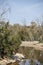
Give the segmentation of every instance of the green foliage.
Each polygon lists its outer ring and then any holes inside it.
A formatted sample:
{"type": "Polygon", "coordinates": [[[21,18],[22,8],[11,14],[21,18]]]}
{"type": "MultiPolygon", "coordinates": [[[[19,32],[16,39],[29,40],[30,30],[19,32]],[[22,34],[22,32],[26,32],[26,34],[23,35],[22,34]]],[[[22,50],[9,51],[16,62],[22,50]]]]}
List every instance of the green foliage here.
{"type": "Polygon", "coordinates": [[[19,35],[15,35],[14,37],[14,33],[12,36],[11,33],[11,29],[9,29],[9,23],[7,22],[4,26],[0,27],[0,54],[3,59],[4,55],[5,55],[9,56],[13,54],[13,53],[18,47],[20,43],[20,40],[19,35]]]}

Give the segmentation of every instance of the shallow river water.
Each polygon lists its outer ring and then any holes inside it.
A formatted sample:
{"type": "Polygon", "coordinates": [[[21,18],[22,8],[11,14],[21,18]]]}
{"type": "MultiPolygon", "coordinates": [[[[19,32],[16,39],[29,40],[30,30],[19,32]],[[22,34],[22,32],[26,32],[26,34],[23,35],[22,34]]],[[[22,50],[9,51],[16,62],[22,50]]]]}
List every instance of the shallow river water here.
{"type": "Polygon", "coordinates": [[[36,50],[33,48],[28,48],[22,47],[22,49],[21,47],[19,51],[24,54],[27,59],[24,61],[19,63],[19,65],[43,65],[43,51],[37,50],[36,50]]]}
{"type": "Polygon", "coordinates": [[[41,63],[37,60],[32,60],[26,59],[26,61],[20,62],[19,65],[43,65],[43,63],[41,63]]]}

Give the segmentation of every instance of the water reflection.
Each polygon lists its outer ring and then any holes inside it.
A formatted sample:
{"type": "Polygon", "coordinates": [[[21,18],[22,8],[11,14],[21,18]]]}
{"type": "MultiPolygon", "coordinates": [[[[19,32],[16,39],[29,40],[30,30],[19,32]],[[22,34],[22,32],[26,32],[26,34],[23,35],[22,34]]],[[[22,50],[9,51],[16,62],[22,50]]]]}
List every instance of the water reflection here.
{"type": "Polygon", "coordinates": [[[39,63],[43,63],[43,51],[37,50],[33,49],[35,48],[27,47],[21,47],[19,50],[20,53],[24,54],[27,59],[32,59],[30,60],[37,59],[39,61],[41,62],[39,63]]]}
{"type": "Polygon", "coordinates": [[[40,50],[36,50],[35,48],[31,47],[20,47],[19,50],[19,52],[25,55],[25,58],[27,58],[25,62],[20,62],[19,65],[43,65],[43,49],[42,51],[40,50]]]}
{"type": "Polygon", "coordinates": [[[23,62],[20,62],[19,65],[25,65],[25,64],[24,60],[23,62]]]}
{"type": "Polygon", "coordinates": [[[41,63],[37,60],[32,60],[26,59],[26,61],[20,62],[19,65],[43,65],[43,63],[41,63]]]}

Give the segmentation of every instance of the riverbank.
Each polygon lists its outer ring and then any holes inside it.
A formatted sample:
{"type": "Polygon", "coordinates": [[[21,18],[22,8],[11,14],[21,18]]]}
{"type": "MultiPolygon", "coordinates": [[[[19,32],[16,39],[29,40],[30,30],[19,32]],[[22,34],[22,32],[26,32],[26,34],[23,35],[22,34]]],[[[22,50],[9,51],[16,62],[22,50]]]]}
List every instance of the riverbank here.
{"type": "Polygon", "coordinates": [[[11,57],[13,58],[8,58],[10,57],[6,58],[2,59],[1,57],[0,61],[0,65],[18,65],[19,63],[19,62],[23,61],[25,57],[24,56],[23,54],[17,53],[16,54],[11,57]]]}
{"type": "Polygon", "coordinates": [[[39,41],[22,41],[22,45],[21,43],[20,47],[32,47],[36,49],[37,50],[43,51],[43,43],[39,43],[39,41]]]}
{"type": "Polygon", "coordinates": [[[12,64],[16,62],[15,60],[6,58],[7,59],[1,59],[0,61],[0,65],[7,65],[12,64]]]}

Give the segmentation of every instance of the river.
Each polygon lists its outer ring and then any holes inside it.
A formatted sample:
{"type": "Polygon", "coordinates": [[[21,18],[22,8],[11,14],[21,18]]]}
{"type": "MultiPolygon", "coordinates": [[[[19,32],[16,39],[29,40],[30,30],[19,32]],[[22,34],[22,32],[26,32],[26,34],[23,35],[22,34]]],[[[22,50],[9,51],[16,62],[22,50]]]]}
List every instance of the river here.
{"type": "Polygon", "coordinates": [[[21,49],[20,47],[20,51],[19,49],[20,53],[23,53],[24,54],[26,58],[25,61],[19,63],[19,65],[43,65],[43,51],[37,50],[36,50],[33,48],[28,48],[22,47],[21,49]]]}
{"type": "Polygon", "coordinates": [[[31,61],[33,60],[26,59],[26,61],[20,62],[19,65],[43,65],[43,63],[41,63],[37,60],[31,61]]]}

